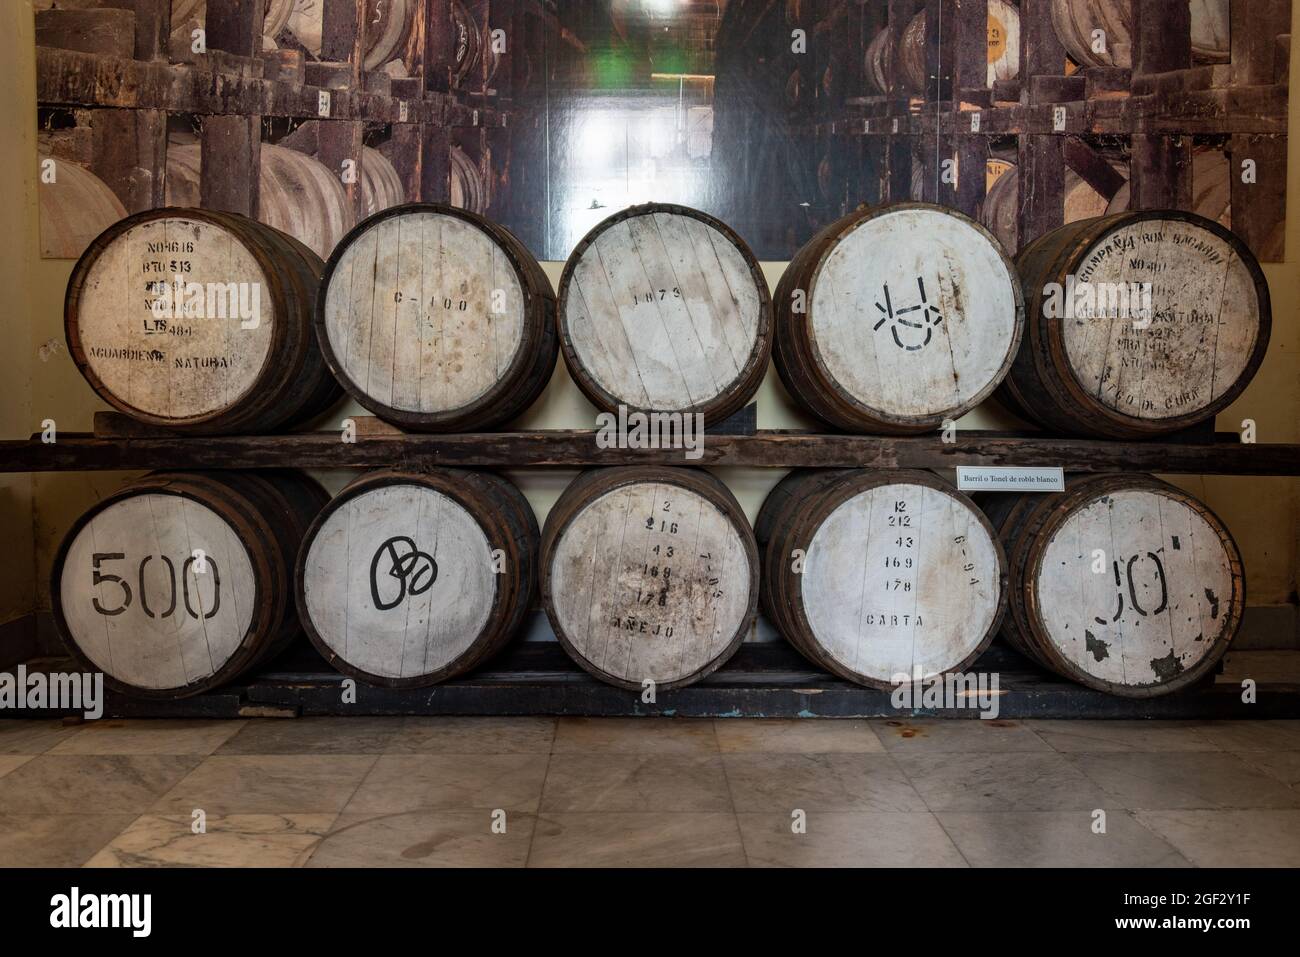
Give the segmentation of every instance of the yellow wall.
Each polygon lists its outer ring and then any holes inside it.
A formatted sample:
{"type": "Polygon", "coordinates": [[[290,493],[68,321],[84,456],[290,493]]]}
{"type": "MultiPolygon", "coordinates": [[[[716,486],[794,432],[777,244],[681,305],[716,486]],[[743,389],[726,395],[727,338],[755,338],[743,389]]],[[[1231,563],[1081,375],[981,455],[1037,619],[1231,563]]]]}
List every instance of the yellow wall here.
{"type": "MultiPolygon", "coordinates": [[[[4,437],[27,436],[49,417],[63,430],[89,430],[93,411],[104,407],[81,378],[63,348],[62,297],[71,262],[39,260],[37,231],[33,21],[30,0],[5,0],[0,29],[0,115],[6,135],[0,139],[0,175],[10,188],[4,203],[7,227],[0,234],[0,285],[9,308],[5,346],[0,351],[0,376],[5,396],[0,419],[4,437]]],[[[49,608],[47,580],[54,551],[68,526],[88,505],[121,483],[121,473],[70,473],[0,478],[0,528],[6,545],[0,558],[0,623],[31,607],[49,608]]],[[[1280,478],[1191,477],[1173,480],[1204,499],[1223,517],[1245,552],[1250,604],[1294,602],[1300,535],[1300,480],[1280,478]]],[[[1274,324],[1271,350],[1252,386],[1218,422],[1219,429],[1236,430],[1244,418],[1256,419],[1260,442],[1300,442],[1300,280],[1295,267],[1300,239],[1300,137],[1292,137],[1289,172],[1293,214],[1288,225],[1288,263],[1265,265],[1273,296],[1274,324]]],[[[517,423],[522,428],[592,427],[594,411],[573,385],[561,362],[543,399],[517,423]]],[[[760,428],[787,428],[811,425],[792,405],[771,370],[758,397],[760,428]]],[[[721,469],[717,473],[731,485],[752,519],[767,491],[783,473],[758,469],[721,469]]],[[[573,473],[560,471],[510,472],[527,493],[541,521],[573,473]]],[[[984,407],[961,422],[962,427],[991,428],[1004,423],[994,409],[984,407]]],[[[325,427],[362,410],[348,403],[321,421],[325,427]]],[[[1300,128],[1300,97],[1292,83],[1291,124],[1300,128]]],[[[763,264],[770,286],[774,289],[784,264],[763,264]]],[[[349,476],[339,473],[320,476],[332,490],[349,476]]],[[[558,283],[561,264],[545,264],[552,283],[558,283]]]]}

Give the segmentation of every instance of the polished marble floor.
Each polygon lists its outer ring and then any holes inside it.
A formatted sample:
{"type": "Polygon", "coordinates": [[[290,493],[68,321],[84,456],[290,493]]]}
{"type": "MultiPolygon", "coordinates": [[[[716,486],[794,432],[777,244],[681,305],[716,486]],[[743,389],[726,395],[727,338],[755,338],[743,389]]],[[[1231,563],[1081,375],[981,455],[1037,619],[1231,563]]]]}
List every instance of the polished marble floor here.
{"type": "Polygon", "coordinates": [[[110,720],[66,726],[60,722],[0,720],[0,865],[6,866],[697,866],[1300,866],[1300,721],[1164,722],[919,720],[826,721],[533,718],[308,718],[231,721],[110,720]]]}

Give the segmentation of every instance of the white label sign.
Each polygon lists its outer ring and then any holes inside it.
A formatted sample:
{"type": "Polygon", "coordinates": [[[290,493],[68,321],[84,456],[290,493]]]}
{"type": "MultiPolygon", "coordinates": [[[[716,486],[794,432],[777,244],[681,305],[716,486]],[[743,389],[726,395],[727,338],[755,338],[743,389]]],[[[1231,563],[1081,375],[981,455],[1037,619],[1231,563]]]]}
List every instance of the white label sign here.
{"type": "Polygon", "coordinates": [[[1064,492],[1064,473],[1061,467],[957,467],[957,482],[959,490],[966,491],[1064,492]]]}

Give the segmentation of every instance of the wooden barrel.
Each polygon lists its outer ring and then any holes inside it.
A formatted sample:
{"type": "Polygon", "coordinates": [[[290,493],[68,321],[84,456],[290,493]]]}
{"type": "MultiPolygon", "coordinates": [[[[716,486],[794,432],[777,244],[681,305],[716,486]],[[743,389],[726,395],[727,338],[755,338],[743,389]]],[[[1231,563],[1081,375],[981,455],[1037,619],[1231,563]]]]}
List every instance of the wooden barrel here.
{"type": "MultiPolygon", "coordinates": [[[[1072,60],[1082,66],[1132,68],[1132,0],[1052,0],[1050,12],[1054,29],[1072,60]],[[1097,29],[1105,33],[1105,48],[1101,51],[1094,49],[1094,33],[1097,29]]],[[[1231,59],[1229,0],[1189,0],[1191,17],[1191,43],[1195,61],[1207,63],[1223,63],[1231,59]]]]}
{"type": "Polygon", "coordinates": [[[405,191],[402,180],[392,163],[378,150],[364,146],[361,167],[361,174],[365,212],[369,216],[391,207],[403,204],[405,200],[405,191]]]}
{"type": "Polygon", "coordinates": [[[870,89],[876,94],[885,95],[889,93],[891,80],[894,74],[893,70],[894,48],[889,30],[885,29],[876,34],[866,49],[864,56],[864,73],[870,89]]]}
{"type": "MultiPolygon", "coordinates": [[[[192,47],[195,29],[205,29],[207,0],[172,0],[171,8],[169,49],[173,60],[188,61],[195,56],[192,47]]],[[[262,49],[276,49],[275,38],[288,26],[290,18],[294,11],[295,0],[265,0],[262,49]]]]}
{"type": "MultiPolygon", "coordinates": [[[[987,29],[987,83],[991,87],[995,81],[1017,79],[1019,74],[1020,36],[1020,16],[1018,8],[1005,0],[988,0],[987,29]]],[[[921,10],[909,22],[900,39],[901,53],[893,58],[900,71],[904,89],[917,94],[927,93],[929,74],[926,61],[926,39],[928,20],[926,10],[921,10]]],[[[880,92],[888,92],[887,82],[891,74],[887,50],[890,32],[886,30],[882,35],[887,39],[880,41],[880,34],[867,49],[870,66],[867,72],[880,92]],[[877,40],[882,44],[873,55],[871,51],[877,40]]]]}
{"type": "Polygon", "coordinates": [[[1028,322],[1025,342],[1004,385],[1012,403],[1049,428],[1069,433],[1119,439],[1142,438],[1177,431],[1212,418],[1241,394],[1262,361],[1270,338],[1271,310],[1268,286],[1255,257],[1238,237],[1211,220],[1183,211],[1146,211],[1117,214],[1067,225],[1040,238],[1022,251],[1016,261],[1024,284],[1028,322]]]}
{"type": "Polygon", "coordinates": [[[296,590],[299,617],[312,643],[335,668],[362,681],[392,687],[426,686],[463,674],[486,661],[512,639],[525,619],[534,595],[538,525],[526,500],[512,483],[490,474],[453,470],[436,470],[422,473],[372,472],[351,483],[315,518],[298,556],[296,590]]]}
{"type": "Polygon", "coordinates": [[[539,567],[541,598],[558,640],[578,664],[604,682],[639,691],[651,680],[659,691],[687,685],[710,674],[733,654],[752,627],[757,608],[759,564],[753,534],[736,499],[722,483],[704,471],[651,466],[598,469],[581,474],[554,504],[544,526],[539,567]]]}
{"type": "Polygon", "coordinates": [[[1007,587],[1003,552],[987,519],[964,495],[929,473],[917,471],[801,470],[791,473],[769,493],[754,527],[762,559],[762,600],[765,614],[788,640],[813,663],[851,681],[881,689],[928,676],[966,669],[987,647],[996,632],[1005,607],[1007,587]]]}
{"type": "MultiPolygon", "coordinates": [[[[1217,222],[1231,230],[1231,163],[1227,154],[1220,149],[1198,148],[1192,154],[1192,212],[1217,222]]],[[[1118,213],[1128,211],[1131,203],[1131,192],[1129,184],[1125,183],[1108,204],[1105,213],[1118,213]]]]}
{"type": "MultiPolygon", "coordinates": [[[[260,173],[258,219],[305,244],[321,257],[327,257],[346,232],[350,218],[348,199],[340,178],[313,157],[285,147],[263,143],[260,149],[260,173]]],[[[201,150],[200,144],[168,145],[166,197],[168,205],[198,207],[200,202],[201,150]]]]}
{"type": "Polygon", "coordinates": [[[555,300],[551,285],[531,253],[507,230],[467,211],[436,204],[409,204],[390,208],[363,221],[345,237],[327,263],[317,303],[316,330],[326,359],[341,384],[358,402],[385,419],[412,430],[444,432],[472,431],[498,425],[522,413],[544,390],[556,363],[555,300]]]}
{"type": "Polygon", "coordinates": [[[453,85],[458,86],[464,84],[475,67],[479,65],[484,39],[483,33],[474,17],[460,0],[451,0],[452,25],[455,32],[454,45],[453,85]]]}
{"type": "Polygon", "coordinates": [[[312,328],[312,309],[323,263],[310,251],[290,237],[245,217],[205,210],[164,208],[132,215],[109,228],[92,242],[71,272],[65,302],[65,330],[70,354],[85,378],[103,400],[138,420],[189,432],[209,434],[270,431],[322,414],[340,395],[316,344],[312,328]]]}
{"type": "MultiPolygon", "coordinates": [[[[412,29],[418,0],[366,0],[366,19],[367,42],[363,65],[363,70],[375,70],[403,54],[412,29]]],[[[289,31],[308,52],[320,58],[322,46],[322,25],[325,0],[292,0],[292,6],[286,22],[289,31]]]]}
{"type": "Polygon", "coordinates": [[[752,253],[737,234],[720,221],[697,210],[666,204],[649,204],[628,208],[602,221],[583,238],[567,261],[560,284],[560,343],[573,380],[595,406],[613,413],[621,405],[634,410],[701,413],[707,422],[720,422],[740,409],[754,396],[766,371],[771,347],[771,304],[767,284],[752,253]]]}
{"type": "Polygon", "coordinates": [[[1225,526],[1204,504],[1173,486],[1147,475],[1107,475],[1070,478],[1063,494],[989,496],[985,506],[1008,555],[1011,584],[1009,606],[1003,633],[1010,643],[1044,667],[1092,688],[1128,697],[1152,697],[1192,685],[1209,675],[1238,630],[1246,600],[1241,555],[1225,526]]]}
{"type": "Polygon", "coordinates": [[[981,226],[953,210],[927,204],[905,203],[874,209],[860,209],[825,228],[798,252],[782,276],[774,301],[776,309],[775,364],[789,393],[818,416],[841,429],[888,434],[913,434],[934,429],[974,408],[992,393],[1010,367],[1021,339],[1024,311],[1019,279],[996,239],[981,226]]]}
{"type": "Polygon", "coordinates": [[[486,178],[477,166],[464,150],[454,144],[450,149],[450,171],[449,196],[451,205],[481,215],[486,213],[489,202],[489,192],[486,178]]]}
{"type": "Polygon", "coordinates": [[[255,472],[158,472],[139,478],[96,504],[74,524],[60,546],[53,568],[51,594],[55,624],[72,654],[88,669],[105,673],[105,684],[118,692],[152,698],[181,698],[221,686],[280,651],[298,632],[292,597],[293,562],[309,523],[328,498],[318,484],[301,473],[268,470],[255,472]]]}
{"type": "MultiPolygon", "coordinates": [[[[1003,168],[988,191],[981,212],[980,221],[992,231],[1006,249],[1014,252],[1020,248],[1018,215],[1019,203],[1018,168],[1015,163],[998,160],[989,162],[1003,168]]],[[[1126,182],[1113,199],[1104,196],[1072,169],[1066,167],[1065,174],[1064,223],[1070,223],[1103,215],[1110,209],[1121,193],[1124,197],[1124,208],[1127,208],[1128,187],[1126,182]]],[[[1110,164],[1126,178],[1128,172],[1125,163],[1115,160],[1110,164]]]]}
{"type": "Polygon", "coordinates": [[[95,237],[127,215],[125,208],[110,188],[92,172],[77,164],[53,157],[45,150],[38,156],[42,165],[51,161],[54,165],[54,179],[48,183],[43,175],[39,178],[40,238],[42,258],[71,258],[79,257],[95,237]]]}

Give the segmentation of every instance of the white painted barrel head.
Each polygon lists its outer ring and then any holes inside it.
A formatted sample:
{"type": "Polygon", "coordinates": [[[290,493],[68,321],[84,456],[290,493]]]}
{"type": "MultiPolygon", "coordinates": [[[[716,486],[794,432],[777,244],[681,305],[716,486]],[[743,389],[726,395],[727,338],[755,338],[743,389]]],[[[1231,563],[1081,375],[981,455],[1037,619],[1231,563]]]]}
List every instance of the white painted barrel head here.
{"type": "Polygon", "coordinates": [[[598,495],[572,517],[556,539],[550,557],[548,608],[561,639],[583,666],[605,680],[638,690],[647,679],[664,688],[686,683],[710,671],[735,646],[749,613],[753,575],[745,540],[716,504],[694,491],[672,484],[634,482],[598,495]]]}
{"type": "Polygon", "coordinates": [[[374,676],[387,682],[430,683],[452,672],[480,643],[498,594],[491,545],[479,521],[463,504],[441,491],[421,484],[397,482],[367,488],[333,505],[305,542],[299,574],[308,631],[317,647],[340,669],[363,678],[374,676]]]}
{"type": "Polygon", "coordinates": [[[424,207],[396,207],[368,220],[346,237],[331,257],[323,283],[323,350],[345,386],[364,406],[416,415],[451,414],[481,400],[506,377],[519,356],[525,325],[525,287],[513,260],[494,237],[473,221],[448,211],[424,207]]]}
{"type": "Polygon", "coordinates": [[[247,636],[266,584],[258,580],[249,550],[226,520],[203,503],[179,495],[152,492],[128,495],[108,504],[85,521],[67,546],[56,584],[62,629],[82,655],[109,678],[134,689],[156,692],[179,690],[214,677],[234,656],[247,636]]]}
{"type": "Polygon", "coordinates": [[[809,545],[800,584],[803,610],[814,642],[844,676],[881,686],[939,674],[967,665],[987,643],[1003,604],[1001,551],[981,516],[969,502],[944,490],[916,483],[891,483],[860,491],[837,506],[816,530],[809,545]]]}
{"type": "Polygon", "coordinates": [[[847,399],[871,414],[904,424],[959,416],[985,399],[1005,376],[1019,344],[1023,323],[1023,302],[1015,269],[991,234],[965,217],[937,206],[905,204],[859,220],[824,255],[813,276],[809,298],[810,337],[816,362],[847,399]]]}
{"type": "Polygon", "coordinates": [[[1041,546],[1041,558],[1028,568],[1029,586],[1045,636],[1079,679],[1095,686],[1151,690],[1218,660],[1241,618],[1240,557],[1228,534],[1210,514],[1173,489],[1122,488],[1097,495],[1069,512],[1041,546]]]}
{"type": "Polygon", "coordinates": [[[730,230],[710,216],[680,207],[637,207],[605,220],[583,239],[569,260],[560,287],[561,341],[575,379],[608,410],[621,404],[631,409],[667,411],[702,411],[751,379],[755,362],[766,359],[770,331],[770,297],[752,254],[730,230]]]}
{"type": "Polygon", "coordinates": [[[243,241],[222,225],[178,215],[149,219],[129,227],[98,252],[84,275],[77,308],[74,348],[83,354],[85,370],[113,397],[130,409],[162,419],[188,420],[216,414],[236,404],[251,391],[270,356],[275,322],[274,305],[263,269],[243,241]]]}
{"type": "Polygon", "coordinates": [[[1258,268],[1245,262],[1226,232],[1201,219],[1184,215],[1128,221],[1107,232],[1083,254],[1074,273],[1073,307],[1062,325],[1067,365],[1082,389],[1109,410],[1137,419],[1154,421],[1195,415],[1244,387],[1243,377],[1257,357],[1263,311],[1257,284],[1258,268]]]}

